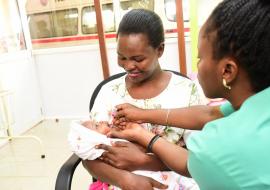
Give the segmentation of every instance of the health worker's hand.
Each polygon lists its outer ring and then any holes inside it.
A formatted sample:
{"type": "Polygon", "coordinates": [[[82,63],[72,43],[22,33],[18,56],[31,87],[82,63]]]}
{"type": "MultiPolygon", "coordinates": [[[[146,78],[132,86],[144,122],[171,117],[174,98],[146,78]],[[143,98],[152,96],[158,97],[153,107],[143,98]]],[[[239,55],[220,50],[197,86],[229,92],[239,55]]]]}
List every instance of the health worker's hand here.
{"type": "Polygon", "coordinates": [[[114,117],[113,124],[117,126],[125,126],[127,121],[128,122],[143,123],[143,113],[144,109],[142,109],[128,103],[123,103],[125,104],[120,104],[115,107],[116,109],[116,111],[114,117]]]}

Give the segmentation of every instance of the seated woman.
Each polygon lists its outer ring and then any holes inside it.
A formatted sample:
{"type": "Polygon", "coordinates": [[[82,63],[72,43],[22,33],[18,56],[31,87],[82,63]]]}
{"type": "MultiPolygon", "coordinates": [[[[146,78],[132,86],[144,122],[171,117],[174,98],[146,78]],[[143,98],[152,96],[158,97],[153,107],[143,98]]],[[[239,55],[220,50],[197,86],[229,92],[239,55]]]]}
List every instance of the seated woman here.
{"type": "MultiPolygon", "coordinates": [[[[200,104],[200,99],[196,85],[190,80],[186,78],[167,71],[162,70],[158,60],[162,56],[164,49],[164,29],[161,20],[158,15],[151,11],[142,9],[134,9],[125,14],[120,23],[117,33],[117,45],[118,63],[127,73],[127,74],[106,84],[101,88],[91,112],[91,120],[96,121],[110,121],[112,112],[116,105],[123,103],[129,103],[141,108],[148,109],[162,108],[185,107],[200,104]]],[[[122,142],[125,146],[120,148],[115,151],[114,162],[107,160],[87,160],[83,161],[84,167],[88,170],[91,175],[100,180],[119,187],[125,190],[127,185],[132,185],[134,189],[138,188],[143,189],[152,188],[152,182],[149,182],[149,178],[136,175],[129,171],[140,170],[160,171],[169,170],[154,154],[147,154],[136,146],[129,142],[122,142]],[[133,183],[133,178],[140,179],[138,184],[133,183]]],[[[161,135],[170,142],[179,146],[183,141],[183,136],[187,137],[189,132],[181,128],[177,128],[169,126],[155,125],[149,123],[145,123],[144,128],[157,134],[161,135]]],[[[177,179],[169,185],[175,188],[191,189],[197,185],[189,186],[194,183],[194,179],[183,177],[171,171],[170,176],[177,176],[177,179]]]]}

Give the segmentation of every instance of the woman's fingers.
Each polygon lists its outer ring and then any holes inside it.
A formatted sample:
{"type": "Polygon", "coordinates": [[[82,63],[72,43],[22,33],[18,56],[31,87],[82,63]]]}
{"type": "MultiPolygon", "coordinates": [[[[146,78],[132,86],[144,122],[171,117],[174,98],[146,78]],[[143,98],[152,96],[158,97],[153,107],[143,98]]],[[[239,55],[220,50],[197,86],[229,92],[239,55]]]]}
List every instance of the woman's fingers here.
{"type": "Polygon", "coordinates": [[[99,150],[100,149],[104,149],[105,150],[99,158],[101,160],[104,162],[114,166],[115,164],[115,156],[113,152],[113,148],[112,148],[109,146],[102,144],[100,145],[98,145],[99,150]]]}
{"type": "Polygon", "coordinates": [[[120,141],[115,141],[117,142],[113,142],[113,146],[116,147],[127,147],[128,146],[128,142],[120,141]]]}
{"type": "Polygon", "coordinates": [[[98,149],[102,149],[108,151],[110,147],[110,146],[103,144],[98,144],[100,145],[96,145],[95,148],[98,149]]]}
{"type": "Polygon", "coordinates": [[[105,144],[100,144],[94,147],[97,149],[102,149],[106,151],[103,153],[103,155],[106,154],[110,153],[114,154],[115,152],[113,147],[105,144]]]}
{"type": "Polygon", "coordinates": [[[99,156],[99,160],[101,160],[101,161],[110,165],[115,166],[115,163],[113,159],[111,159],[108,157],[101,156],[100,158],[99,156]]]}

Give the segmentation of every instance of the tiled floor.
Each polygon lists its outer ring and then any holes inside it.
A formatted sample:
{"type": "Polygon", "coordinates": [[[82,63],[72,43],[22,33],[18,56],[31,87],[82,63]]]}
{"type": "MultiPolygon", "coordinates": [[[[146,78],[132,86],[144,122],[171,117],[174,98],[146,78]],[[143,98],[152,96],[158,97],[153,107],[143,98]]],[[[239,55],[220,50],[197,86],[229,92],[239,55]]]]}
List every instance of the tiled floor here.
{"type": "MultiPolygon", "coordinates": [[[[13,140],[0,148],[0,190],[54,190],[56,177],[61,166],[71,154],[68,147],[67,140],[67,135],[69,127],[69,121],[67,120],[57,122],[53,121],[44,121],[40,124],[29,131],[24,135],[34,135],[40,138],[44,146],[44,150],[46,157],[45,159],[41,159],[42,149],[38,141],[31,139],[19,139],[13,140]]],[[[80,164],[75,172],[72,185],[72,190],[87,190],[91,181],[91,177],[80,164]]]]}

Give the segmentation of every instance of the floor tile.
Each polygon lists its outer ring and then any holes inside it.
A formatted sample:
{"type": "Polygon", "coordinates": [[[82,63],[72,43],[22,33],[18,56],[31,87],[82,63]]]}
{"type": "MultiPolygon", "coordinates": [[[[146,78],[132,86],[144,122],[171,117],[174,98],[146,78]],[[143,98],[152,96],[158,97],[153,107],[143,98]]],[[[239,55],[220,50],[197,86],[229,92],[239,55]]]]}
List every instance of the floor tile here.
{"type": "MultiPolygon", "coordinates": [[[[54,190],[56,178],[58,172],[62,165],[72,153],[69,149],[67,142],[67,135],[68,133],[70,120],[60,120],[58,123],[53,120],[44,121],[30,130],[24,135],[32,135],[37,137],[41,140],[42,144],[38,141],[32,138],[18,139],[14,139],[0,148],[0,190],[54,190]],[[45,153],[45,159],[41,159],[41,155],[45,153]]],[[[84,168],[80,164],[75,171],[71,189],[78,190],[88,190],[88,187],[91,182],[91,177],[84,168]]]]}

